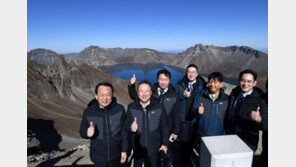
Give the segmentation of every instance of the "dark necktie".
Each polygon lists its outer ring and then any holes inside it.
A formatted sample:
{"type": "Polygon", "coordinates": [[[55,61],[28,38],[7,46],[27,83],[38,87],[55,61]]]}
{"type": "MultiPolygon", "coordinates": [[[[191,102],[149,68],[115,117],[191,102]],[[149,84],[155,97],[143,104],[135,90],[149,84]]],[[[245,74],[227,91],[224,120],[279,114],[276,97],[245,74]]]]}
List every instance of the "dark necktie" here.
{"type": "Polygon", "coordinates": [[[160,89],[160,96],[162,96],[164,92],[164,90],[162,89],[160,89]]]}
{"type": "Polygon", "coordinates": [[[244,100],[244,97],[241,93],[239,97],[237,100],[234,110],[235,114],[234,112],[235,117],[238,117],[239,116],[239,112],[242,104],[244,100]]]}

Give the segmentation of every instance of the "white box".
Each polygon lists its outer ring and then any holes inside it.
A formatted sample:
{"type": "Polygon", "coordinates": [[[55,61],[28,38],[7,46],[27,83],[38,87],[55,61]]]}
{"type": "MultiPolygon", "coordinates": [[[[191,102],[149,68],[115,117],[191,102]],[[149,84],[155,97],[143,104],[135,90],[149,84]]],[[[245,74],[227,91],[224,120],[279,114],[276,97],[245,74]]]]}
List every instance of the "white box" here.
{"type": "Polygon", "coordinates": [[[223,135],[221,136],[216,136],[202,137],[201,143],[200,156],[200,167],[251,167],[252,165],[253,155],[253,151],[236,135],[223,135]]]}

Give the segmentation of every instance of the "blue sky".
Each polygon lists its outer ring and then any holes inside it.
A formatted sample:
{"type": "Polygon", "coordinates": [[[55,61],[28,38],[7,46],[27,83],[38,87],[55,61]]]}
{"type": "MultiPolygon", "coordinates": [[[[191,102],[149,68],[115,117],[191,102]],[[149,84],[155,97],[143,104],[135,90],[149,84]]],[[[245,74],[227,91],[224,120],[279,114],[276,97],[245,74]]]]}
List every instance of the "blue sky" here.
{"type": "Polygon", "coordinates": [[[262,51],[267,52],[268,42],[268,0],[27,0],[27,51],[38,48],[44,48],[52,50],[59,53],[79,52],[90,45],[95,45],[108,48],[118,47],[127,48],[149,48],[164,51],[184,50],[198,43],[209,45],[224,46],[236,45],[241,46],[248,46],[262,51]]]}

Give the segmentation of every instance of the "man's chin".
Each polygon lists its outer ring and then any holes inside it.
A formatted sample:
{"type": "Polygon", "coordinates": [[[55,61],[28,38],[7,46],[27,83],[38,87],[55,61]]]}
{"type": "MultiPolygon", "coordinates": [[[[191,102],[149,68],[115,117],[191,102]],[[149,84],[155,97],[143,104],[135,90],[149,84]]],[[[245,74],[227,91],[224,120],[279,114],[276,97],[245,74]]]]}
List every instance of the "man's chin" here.
{"type": "Polygon", "coordinates": [[[150,100],[148,99],[143,99],[145,100],[141,99],[142,104],[143,103],[146,103],[150,100]]]}
{"type": "Polygon", "coordinates": [[[248,88],[241,88],[243,92],[244,91],[248,91],[250,89],[248,88]]]}
{"type": "Polygon", "coordinates": [[[164,90],[165,89],[169,86],[160,86],[160,88],[164,90]]]}
{"type": "Polygon", "coordinates": [[[190,82],[192,82],[196,79],[189,79],[190,82]]]}
{"type": "Polygon", "coordinates": [[[106,107],[111,103],[105,103],[101,105],[103,106],[101,107],[106,107]]]}

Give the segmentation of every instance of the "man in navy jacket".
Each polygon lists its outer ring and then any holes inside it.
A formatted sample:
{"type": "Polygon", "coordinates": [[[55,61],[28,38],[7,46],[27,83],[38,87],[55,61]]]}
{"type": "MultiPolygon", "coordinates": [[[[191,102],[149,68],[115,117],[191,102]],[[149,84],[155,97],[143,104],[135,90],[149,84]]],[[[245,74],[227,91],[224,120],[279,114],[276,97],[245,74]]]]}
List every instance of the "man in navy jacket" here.
{"type": "Polygon", "coordinates": [[[198,109],[198,122],[197,133],[198,133],[200,137],[207,136],[212,136],[223,135],[225,134],[224,125],[224,120],[225,114],[227,110],[228,104],[228,97],[224,92],[222,88],[223,84],[223,75],[219,72],[214,72],[209,75],[208,80],[208,88],[207,88],[203,91],[199,97],[200,99],[200,106],[198,109]]]}

